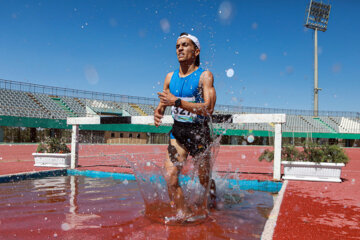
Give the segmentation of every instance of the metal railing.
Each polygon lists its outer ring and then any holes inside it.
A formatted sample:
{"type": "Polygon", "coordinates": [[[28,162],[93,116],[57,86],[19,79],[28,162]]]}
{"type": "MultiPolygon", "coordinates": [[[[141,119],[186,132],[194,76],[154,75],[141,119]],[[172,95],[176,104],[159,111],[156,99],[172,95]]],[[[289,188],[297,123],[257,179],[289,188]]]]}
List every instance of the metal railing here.
{"type": "MultiPolygon", "coordinates": [[[[27,92],[46,94],[50,96],[63,96],[95,100],[100,100],[124,103],[146,104],[156,107],[159,101],[157,98],[150,98],[133,96],[117,94],[105,93],[90,91],[58,87],[55,87],[43,85],[15,81],[0,79],[0,88],[4,89],[27,92]]],[[[255,107],[243,106],[225,105],[217,104],[215,108],[216,112],[237,113],[284,113],[288,115],[294,115],[313,116],[313,110],[286,109],[278,108],[271,108],[255,107]]],[[[342,111],[319,111],[318,116],[326,116],[349,117],[360,119],[360,112],[342,111]]]]}
{"type": "MultiPolygon", "coordinates": [[[[283,124],[283,132],[294,133],[339,133],[360,134],[360,120],[353,118],[347,118],[337,124],[337,128],[333,129],[327,128],[322,125],[317,126],[301,120],[301,116],[293,116],[298,119],[297,123],[289,121],[283,124]]],[[[17,118],[22,122],[22,118],[37,118],[58,120],[76,116],[79,117],[86,117],[97,116],[96,114],[73,111],[71,115],[64,112],[55,110],[51,111],[47,111],[43,109],[26,107],[8,106],[0,104],[0,123],[4,120],[4,116],[9,116],[17,118]]],[[[266,123],[246,123],[242,124],[226,123],[214,123],[214,128],[228,129],[241,130],[270,131],[270,132],[274,131],[274,126],[266,123]]],[[[12,122],[15,126],[19,126],[19,122],[12,122]]],[[[330,119],[327,117],[320,117],[323,119],[330,119]]],[[[14,121],[13,119],[8,121],[14,121]]],[[[166,124],[167,127],[170,124],[166,124]]]]}

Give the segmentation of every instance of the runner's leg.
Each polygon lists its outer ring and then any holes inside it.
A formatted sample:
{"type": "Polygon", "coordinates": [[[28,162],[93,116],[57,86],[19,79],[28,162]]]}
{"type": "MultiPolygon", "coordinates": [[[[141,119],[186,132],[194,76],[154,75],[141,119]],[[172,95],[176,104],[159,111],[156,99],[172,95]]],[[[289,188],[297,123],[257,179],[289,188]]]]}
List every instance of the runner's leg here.
{"type": "Polygon", "coordinates": [[[169,197],[177,209],[182,211],[186,215],[190,212],[185,202],[183,192],[180,186],[178,177],[180,173],[182,168],[182,164],[184,164],[188,155],[188,153],[184,147],[175,139],[170,139],[171,146],[169,146],[168,151],[167,158],[164,165],[166,173],[166,178],[168,189],[169,197]]]}
{"type": "MultiPolygon", "coordinates": [[[[198,167],[198,173],[200,182],[205,189],[209,188],[208,187],[209,182],[210,183],[210,187],[209,192],[210,200],[209,207],[211,208],[215,208],[216,206],[216,187],[214,179],[210,179],[211,173],[211,166],[210,164],[211,158],[209,154],[207,154],[200,159],[199,158],[200,163],[198,167]]],[[[205,199],[206,202],[203,204],[207,204],[207,196],[205,199]]]]}

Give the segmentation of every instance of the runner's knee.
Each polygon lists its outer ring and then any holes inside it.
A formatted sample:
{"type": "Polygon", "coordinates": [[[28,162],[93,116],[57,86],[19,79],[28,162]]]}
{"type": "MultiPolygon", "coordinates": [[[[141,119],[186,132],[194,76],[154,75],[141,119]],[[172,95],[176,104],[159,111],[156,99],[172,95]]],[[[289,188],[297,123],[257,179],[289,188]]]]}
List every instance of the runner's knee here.
{"type": "Polygon", "coordinates": [[[168,152],[170,161],[173,163],[176,163],[174,162],[178,161],[178,157],[179,155],[175,146],[171,145],[171,143],[169,143],[168,148],[168,152]]]}

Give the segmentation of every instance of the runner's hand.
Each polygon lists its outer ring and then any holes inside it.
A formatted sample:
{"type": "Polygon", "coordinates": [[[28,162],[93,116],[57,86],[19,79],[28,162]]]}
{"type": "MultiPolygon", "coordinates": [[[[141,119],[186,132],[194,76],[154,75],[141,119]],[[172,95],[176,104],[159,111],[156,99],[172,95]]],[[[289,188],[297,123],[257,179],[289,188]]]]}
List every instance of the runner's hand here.
{"type": "Polygon", "coordinates": [[[166,106],[174,106],[175,104],[176,99],[177,101],[177,97],[176,97],[168,91],[162,91],[164,92],[159,92],[157,93],[161,103],[166,106]]]}
{"type": "Polygon", "coordinates": [[[156,127],[160,126],[162,117],[163,117],[163,114],[158,110],[161,110],[157,108],[154,112],[154,123],[156,127]]]}

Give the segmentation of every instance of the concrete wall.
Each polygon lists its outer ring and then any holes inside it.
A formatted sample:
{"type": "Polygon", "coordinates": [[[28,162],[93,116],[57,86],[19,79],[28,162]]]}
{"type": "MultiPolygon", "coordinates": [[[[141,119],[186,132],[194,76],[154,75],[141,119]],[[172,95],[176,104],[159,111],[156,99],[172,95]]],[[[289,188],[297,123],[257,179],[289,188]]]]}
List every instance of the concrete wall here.
{"type": "Polygon", "coordinates": [[[3,127],[0,127],[0,142],[4,142],[4,131],[3,127]]]}
{"type": "Polygon", "coordinates": [[[147,135],[146,133],[132,132],[114,132],[106,131],[105,134],[105,142],[108,143],[119,144],[117,143],[132,144],[146,144],[147,142],[147,135]]]}

